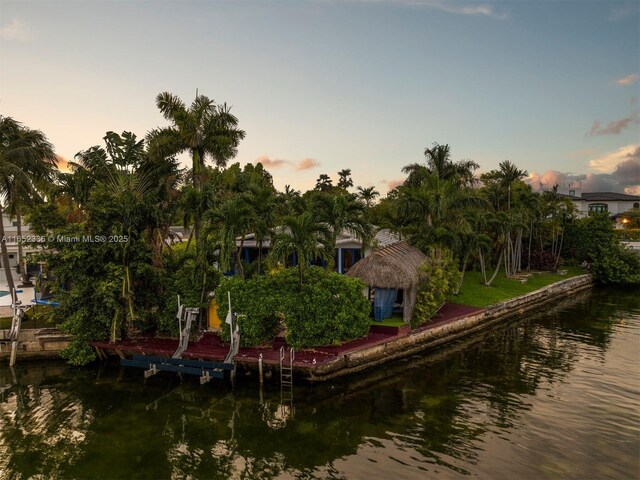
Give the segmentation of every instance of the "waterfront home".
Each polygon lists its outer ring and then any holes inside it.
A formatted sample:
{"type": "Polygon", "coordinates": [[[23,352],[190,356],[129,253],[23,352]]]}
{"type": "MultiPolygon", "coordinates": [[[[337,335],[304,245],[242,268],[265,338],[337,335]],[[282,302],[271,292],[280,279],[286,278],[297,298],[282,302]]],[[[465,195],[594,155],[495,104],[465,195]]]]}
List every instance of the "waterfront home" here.
{"type": "Polygon", "coordinates": [[[374,250],[365,258],[356,264],[347,272],[348,276],[358,278],[368,285],[368,296],[374,295],[374,316],[377,321],[392,317],[395,305],[400,305],[402,309],[402,319],[406,322],[410,322],[413,315],[420,277],[419,268],[426,258],[421,251],[405,242],[398,242],[374,250]]]}
{"type": "MultiPolygon", "coordinates": [[[[355,264],[370,254],[373,248],[380,248],[400,242],[399,236],[387,229],[380,229],[376,234],[369,247],[363,246],[363,242],[349,231],[343,231],[337,238],[335,250],[335,268],[337,272],[344,274],[348,272],[355,264]]],[[[258,243],[254,234],[249,234],[244,237],[242,253],[242,258],[243,262],[248,263],[254,262],[258,257],[259,251],[258,243]]],[[[262,253],[263,257],[268,254],[270,247],[270,243],[269,239],[265,239],[262,243],[262,253]]],[[[294,256],[291,260],[291,266],[297,266],[297,260],[294,256]]],[[[242,239],[239,236],[236,240],[237,247],[240,247],[242,239]]],[[[232,262],[232,270],[228,274],[235,274],[235,262],[232,262]]],[[[324,266],[324,262],[319,262],[324,266]]]]}
{"type": "Polygon", "coordinates": [[[608,212],[612,219],[616,219],[616,226],[620,229],[623,225],[624,213],[632,209],[636,209],[640,208],[640,196],[613,192],[594,192],[582,193],[572,188],[569,192],[563,195],[571,200],[579,214],[579,216],[583,217],[593,213],[601,213],[608,212]]]}

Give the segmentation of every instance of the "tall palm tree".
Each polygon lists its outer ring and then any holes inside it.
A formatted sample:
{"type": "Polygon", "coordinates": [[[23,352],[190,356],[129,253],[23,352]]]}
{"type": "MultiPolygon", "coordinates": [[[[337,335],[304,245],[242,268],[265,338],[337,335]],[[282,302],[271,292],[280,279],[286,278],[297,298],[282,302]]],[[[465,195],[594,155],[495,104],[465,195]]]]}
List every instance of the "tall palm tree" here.
{"type": "Polygon", "coordinates": [[[370,208],[373,204],[376,198],[380,196],[379,192],[375,190],[375,187],[363,187],[359,186],[357,187],[359,198],[364,201],[367,207],[370,208]]]}
{"type": "Polygon", "coordinates": [[[353,181],[351,177],[351,169],[343,169],[338,172],[339,179],[337,186],[345,190],[353,186],[353,181]]]}
{"type": "MultiPolygon", "coordinates": [[[[345,230],[353,234],[362,241],[364,248],[370,242],[373,236],[373,227],[367,215],[367,211],[365,205],[352,194],[340,194],[336,195],[326,194],[317,194],[313,200],[313,205],[317,220],[324,223],[328,226],[331,233],[331,244],[335,250],[338,236],[345,230]]],[[[334,264],[334,260],[332,256],[328,267],[333,268],[334,264]]]]}
{"type": "Polygon", "coordinates": [[[18,199],[35,195],[35,183],[39,181],[50,180],[55,162],[55,155],[51,144],[42,132],[25,127],[10,117],[0,116],[0,199],[0,247],[3,265],[7,278],[9,289],[13,291],[15,285],[11,271],[5,237],[4,225],[2,219],[3,210],[5,205],[10,205],[18,199]]]}
{"type": "Polygon", "coordinates": [[[464,160],[456,162],[452,162],[450,147],[448,144],[441,144],[436,143],[430,148],[425,148],[424,153],[426,161],[426,165],[412,164],[403,167],[402,171],[408,174],[407,185],[416,186],[422,183],[426,178],[430,174],[436,175],[440,180],[451,180],[463,185],[473,185],[475,181],[474,174],[475,170],[480,167],[477,163],[471,160],[464,160]]]}
{"type": "Polygon", "coordinates": [[[270,255],[277,260],[283,260],[294,254],[296,255],[300,287],[303,283],[303,272],[308,263],[318,258],[329,260],[333,258],[333,247],[330,230],[324,223],[317,220],[312,213],[306,212],[301,215],[288,216],[283,220],[281,230],[272,237],[270,255]]]}
{"type": "Polygon", "coordinates": [[[250,207],[253,211],[251,229],[254,233],[258,251],[258,265],[257,274],[261,274],[263,254],[262,253],[264,241],[271,236],[280,208],[280,203],[279,199],[276,195],[275,189],[259,185],[251,185],[247,197],[247,201],[250,207]]]}
{"type": "MultiPolygon", "coordinates": [[[[229,159],[235,157],[239,143],[245,136],[245,131],[238,129],[238,120],[231,112],[227,104],[215,104],[214,101],[203,95],[197,95],[189,108],[179,97],[164,91],[156,97],[156,105],[166,120],[171,121],[171,126],[152,130],[147,136],[150,156],[170,157],[185,152],[190,154],[192,162],[191,179],[194,190],[200,194],[206,174],[206,160],[209,156],[217,166],[225,166],[229,159]]],[[[202,212],[196,211],[194,215],[194,229],[197,252],[199,249],[198,243],[202,226],[202,212]]]]}

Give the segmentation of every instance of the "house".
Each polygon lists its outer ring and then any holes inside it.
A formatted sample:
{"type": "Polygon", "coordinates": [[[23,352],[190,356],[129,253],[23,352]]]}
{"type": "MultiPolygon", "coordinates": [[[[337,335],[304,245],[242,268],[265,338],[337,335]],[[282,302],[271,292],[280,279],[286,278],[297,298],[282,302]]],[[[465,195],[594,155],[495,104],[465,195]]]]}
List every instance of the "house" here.
{"type": "MultiPolygon", "coordinates": [[[[343,231],[338,237],[336,242],[335,257],[335,267],[337,272],[346,274],[352,266],[369,254],[371,248],[363,250],[362,241],[348,231],[343,231]]],[[[242,261],[246,263],[254,262],[259,257],[259,248],[254,234],[249,234],[244,237],[242,252],[242,261]]],[[[374,248],[381,248],[399,242],[400,240],[399,236],[387,229],[381,229],[376,234],[370,246],[374,248]]],[[[267,255],[270,248],[270,243],[269,239],[265,239],[262,244],[262,253],[263,257],[267,255]]],[[[232,269],[228,274],[235,274],[235,262],[233,262],[232,269]]],[[[292,258],[291,266],[297,265],[297,258],[292,258]]],[[[237,247],[239,247],[242,239],[237,237],[236,242],[237,247]]]]}
{"type": "Polygon", "coordinates": [[[572,189],[567,193],[563,194],[563,196],[570,199],[575,206],[581,217],[594,213],[599,213],[608,212],[611,217],[617,221],[617,226],[621,228],[622,224],[623,213],[629,210],[640,208],[640,196],[613,192],[594,192],[582,193],[572,189]]]}
{"type": "Polygon", "coordinates": [[[418,285],[420,278],[419,267],[425,261],[426,257],[421,251],[405,242],[398,242],[375,250],[365,258],[357,263],[347,272],[347,276],[358,278],[368,285],[370,289],[374,289],[374,313],[376,320],[380,320],[391,317],[394,304],[399,301],[402,305],[402,317],[405,322],[411,321],[418,291],[418,285]]]}

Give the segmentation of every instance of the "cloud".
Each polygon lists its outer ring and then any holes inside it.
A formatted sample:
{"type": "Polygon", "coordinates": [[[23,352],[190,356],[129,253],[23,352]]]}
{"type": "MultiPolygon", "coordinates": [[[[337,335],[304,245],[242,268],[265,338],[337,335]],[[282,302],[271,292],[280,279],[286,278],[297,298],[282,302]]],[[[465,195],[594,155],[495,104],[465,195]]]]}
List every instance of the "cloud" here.
{"type": "Polygon", "coordinates": [[[631,74],[614,81],[619,85],[628,86],[638,81],[640,75],[636,74],[631,74]]]}
{"type": "Polygon", "coordinates": [[[27,42],[34,39],[32,31],[28,25],[15,18],[14,18],[7,24],[6,24],[0,28],[0,37],[7,40],[12,40],[22,42],[27,42]]]}
{"type": "Polygon", "coordinates": [[[426,6],[449,13],[465,15],[476,15],[489,17],[502,20],[507,18],[507,13],[495,13],[493,6],[489,4],[468,3],[458,2],[432,1],[425,2],[409,2],[412,3],[423,4],[426,6]]]}
{"type": "Polygon", "coordinates": [[[628,126],[640,123],[639,112],[636,110],[628,116],[624,118],[609,122],[604,128],[600,121],[596,120],[587,134],[589,136],[609,135],[618,134],[625,130],[628,126]]]}
{"type": "Polygon", "coordinates": [[[253,163],[260,163],[266,168],[278,168],[286,165],[291,163],[290,161],[282,159],[272,159],[265,155],[260,155],[253,163]]]}
{"type": "Polygon", "coordinates": [[[589,161],[589,167],[600,172],[609,172],[615,169],[621,163],[627,160],[640,158],[640,145],[634,144],[624,146],[613,152],[589,161]]]}
{"type": "Polygon", "coordinates": [[[307,170],[315,168],[319,166],[320,166],[320,162],[318,160],[310,158],[304,158],[304,159],[297,163],[295,169],[298,170],[307,170]]]}
{"type": "Polygon", "coordinates": [[[383,180],[382,184],[383,183],[385,184],[390,188],[388,189],[392,189],[396,188],[401,185],[405,183],[406,178],[402,178],[400,179],[388,180],[383,180]]]}
{"type": "Polygon", "coordinates": [[[297,162],[293,162],[285,159],[273,159],[266,155],[260,155],[253,163],[261,163],[266,168],[271,168],[273,169],[287,166],[299,171],[312,169],[320,166],[320,162],[318,160],[310,158],[305,158],[297,162]]]}
{"type": "Polygon", "coordinates": [[[625,19],[631,17],[637,17],[639,12],[639,8],[638,3],[634,1],[629,1],[631,2],[618,3],[611,9],[611,13],[609,19],[612,21],[617,21],[625,19]]]}
{"type": "Polygon", "coordinates": [[[555,170],[550,170],[542,174],[532,172],[525,181],[531,185],[534,190],[550,189],[555,185],[559,185],[560,191],[567,192],[570,186],[577,187],[583,192],[602,192],[606,191],[633,194],[640,194],[640,145],[630,145],[621,148],[614,152],[590,162],[590,166],[603,172],[607,170],[612,173],[595,173],[577,174],[560,172],[555,170]]]}

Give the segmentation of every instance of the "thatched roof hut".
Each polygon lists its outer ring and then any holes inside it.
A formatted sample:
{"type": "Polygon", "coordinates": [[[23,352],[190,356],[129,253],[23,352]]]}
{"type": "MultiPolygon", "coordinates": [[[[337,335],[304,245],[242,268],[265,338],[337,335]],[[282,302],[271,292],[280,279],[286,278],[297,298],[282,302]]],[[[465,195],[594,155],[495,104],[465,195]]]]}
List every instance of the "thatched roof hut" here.
{"type": "Polygon", "coordinates": [[[371,287],[383,289],[403,289],[403,319],[410,322],[413,312],[419,279],[418,267],[425,261],[426,257],[421,251],[405,242],[399,242],[374,251],[367,257],[359,261],[349,269],[347,276],[359,278],[371,287]]]}

